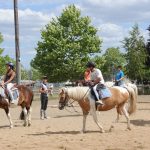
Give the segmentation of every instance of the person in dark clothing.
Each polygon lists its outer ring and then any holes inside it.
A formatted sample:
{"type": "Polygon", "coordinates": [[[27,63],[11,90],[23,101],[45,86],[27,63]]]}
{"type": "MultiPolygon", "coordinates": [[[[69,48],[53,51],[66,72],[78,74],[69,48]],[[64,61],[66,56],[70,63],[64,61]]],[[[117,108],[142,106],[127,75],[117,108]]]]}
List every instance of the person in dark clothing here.
{"type": "Polygon", "coordinates": [[[43,121],[44,117],[46,119],[48,119],[46,112],[48,103],[48,90],[49,92],[47,82],[48,81],[47,76],[44,76],[41,84],[40,90],[39,90],[41,94],[40,95],[41,104],[40,117],[43,121]]]}
{"type": "Polygon", "coordinates": [[[13,86],[14,87],[16,80],[16,74],[14,70],[14,64],[12,62],[8,62],[7,64],[6,62],[6,68],[7,70],[3,80],[2,79],[1,86],[5,88],[6,88],[8,93],[8,97],[10,98],[11,103],[13,103],[13,104],[18,102],[18,98],[17,100],[19,94],[17,89],[15,89],[16,96],[14,96],[14,94],[12,90],[13,86]]]}

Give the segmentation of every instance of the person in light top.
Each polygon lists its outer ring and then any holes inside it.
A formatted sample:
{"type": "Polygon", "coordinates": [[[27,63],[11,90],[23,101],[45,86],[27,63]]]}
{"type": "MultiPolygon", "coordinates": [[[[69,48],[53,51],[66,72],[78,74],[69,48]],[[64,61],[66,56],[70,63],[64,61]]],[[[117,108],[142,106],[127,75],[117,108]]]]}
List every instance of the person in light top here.
{"type": "Polygon", "coordinates": [[[48,103],[48,95],[49,89],[48,91],[48,86],[47,82],[48,80],[47,76],[44,76],[42,80],[41,86],[39,90],[40,94],[41,92],[40,96],[41,104],[40,117],[43,121],[44,117],[45,119],[49,119],[48,118],[46,114],[46,111],[48,103]]]}
{"type": "Polygon", "coordinates": [[[92,89],[96,97],[96,103],[102,104],[103,106],[103,102],[99,99],[99,95],[97,91],[97,86],[100,85],[100,86],[105,84],[103,83],[105,82],[103,76],[101,72],[97,67],[96,69],[96,66],[94,62],[88,62],[86,66],[87,66],[87,68],[91,71],[90,78],[90,82],[89,82],[92,87],[92,89]]]}

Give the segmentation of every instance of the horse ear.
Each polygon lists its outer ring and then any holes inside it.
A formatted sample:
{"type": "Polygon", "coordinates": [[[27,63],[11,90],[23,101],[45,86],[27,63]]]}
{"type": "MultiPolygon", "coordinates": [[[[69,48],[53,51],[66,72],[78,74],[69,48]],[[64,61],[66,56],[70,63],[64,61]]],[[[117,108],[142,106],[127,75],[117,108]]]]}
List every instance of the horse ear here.
{"type": "Polygon", "coordinates": [[[65,90],[63,89],[61,89],[61,93],[64,94],[65,92],[65,90]]]}
{"type": "Polygon", "coordinates": [[[65,94],[65,89],[61,88],[63,89],[60,89],[60,94],[65,94]]]}

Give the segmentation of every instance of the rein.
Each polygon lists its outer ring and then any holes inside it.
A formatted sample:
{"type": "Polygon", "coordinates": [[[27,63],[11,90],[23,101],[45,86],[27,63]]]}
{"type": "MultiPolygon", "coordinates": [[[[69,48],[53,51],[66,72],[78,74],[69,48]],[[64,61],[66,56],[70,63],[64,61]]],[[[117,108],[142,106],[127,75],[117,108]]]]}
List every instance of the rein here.
{"type": "Polygon", "coordinates": [[[85,98],[86,94],[89,92],[90,88],[89,88],[84,95],[81,100],[85,98]]]}
{"type": "Polygon", "coordinates": [[[71,105],[65,105],[64,109],[65,107],[65,111],[66,110],[71,113],[74,113],[66,108],[68,107],[72,107],[74,111],[74,112],[79,113],[75,108],[73,104],[75,101],[74,99],[72,102],[68,101],[68,103],[71,105]]]}

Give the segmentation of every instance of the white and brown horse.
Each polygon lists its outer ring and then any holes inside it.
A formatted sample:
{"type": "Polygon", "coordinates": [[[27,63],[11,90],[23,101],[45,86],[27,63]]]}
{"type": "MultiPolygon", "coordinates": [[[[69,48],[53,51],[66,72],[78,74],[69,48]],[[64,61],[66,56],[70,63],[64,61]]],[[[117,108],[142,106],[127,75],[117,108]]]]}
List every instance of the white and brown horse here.
{"type": "MultiPolygon", "coordinates": [[[[130,122],[129,115],[135,112],[136,108],[136,93],[135,93],[133,88],[129,87],[127,87],[127,89],[120,87],[111,87],[110,89],[112,96],[108,98],[106,98],[102,100],[104,104],[103,106],[99,105],[98,104],[97,110],[100,111],[106,111],[116,107],[117,113],[120,114],[124,114],[126,118],[127,122],[127,129],[131,130],[130,126],[130,122]],[[130,103],[128,110],[126,110],[125,104],[129,99],[129,105],[130,103]]],[[[59,94],[60,98],[59,103],[59,109],[63,109],[67,103],[68,99],[72,99],[78,102],[82,110],[83,114],[83,127],[82,132],[85,132],[86,119],[89,112],[90,110],[96,124],[97,124],[100,129],[101,132],[105,132],[104,131],[102,127],[99,123],[97,118],[95,105],[95,101],[92,95],[91,94],[89,87],[73,87],[69,88],[62,88],[59,94]]],[[[113,127],[112,124],[110,130],[113,127]]]]}
{"type": "MultiPolygon", "coordinates": [[[[26,86],[22,85],[19,85],[17,86],[19,93],[18,106],[21,106],[22,108],[22,113],[20,113],[25,115],[23,115],[24,117],[23,116],[24,121],[24,126],[28,126],[26,125],[30,126],[31,124],[31,106],[33,98],[33,93],[31,89],[26,86]]],[[[0,95],[0,108],[4,109],[9,120],[10,124],[10,128],[14,127],[13,126],[12,119],[11,121],[10,109],[10,105],[11,105],[8,100],[0,95]]],[[[2,86],[1,88],[0,86],[0,90],[3,90],[2,86]]]]}
{"type": "Polygon", "coordinates": [[[10,124],[10,128],[14,127],[13,126],[12,119],[11,118],[9,106],[9,102],[0,95],[0,108],[4,109],[4,110],[6,114],[10,124]]]}

